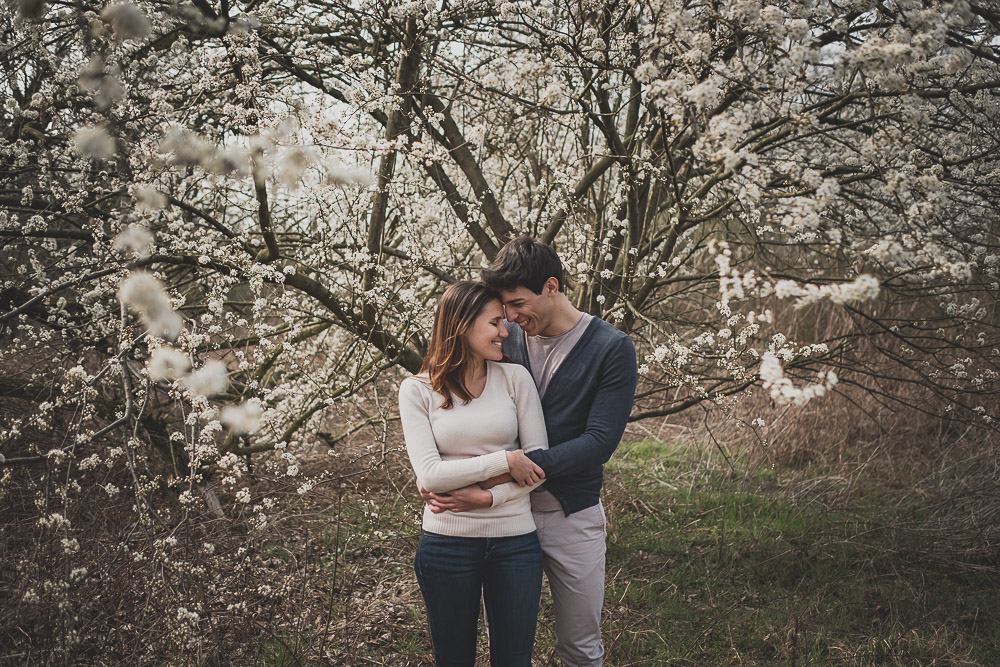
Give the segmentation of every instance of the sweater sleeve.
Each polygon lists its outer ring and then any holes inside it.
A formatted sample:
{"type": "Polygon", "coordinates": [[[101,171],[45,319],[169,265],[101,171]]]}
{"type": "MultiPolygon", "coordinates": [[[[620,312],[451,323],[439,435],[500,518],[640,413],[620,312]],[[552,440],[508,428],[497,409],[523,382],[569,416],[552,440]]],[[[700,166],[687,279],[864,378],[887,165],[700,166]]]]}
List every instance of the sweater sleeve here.
{"type": "MultiPolygon", "coordinates": [[[[527,452],[538,452],[548,448],[547,434],[540,399],[533,381],[528,370],[519,365],[512,365],[511,369],[510,384],[517,412],[519,441],[521,449],[527,452]]],[[[521,487],[515,482],[508,482],[489,489],[493,495],[492,508],[523,496],[538,488],[538,485],[521,487]]]]}
{"type": "Polygon", "coordinates": [[[493,499],[491,507],[495,507],[527,495],[540,486],[538,485],[520,487],[517,482],[508,482],[495,486],[490,489],[493,499]]]}
{"type": "Polygon", "coordinates": [[[441,457],[430,424],[430,412],[433,406],[434,393],[415,379],[407,379],[402,382],[399,389],[399,411],[408,456],[419,483],[427,490],[433,493],[444,493],[509,471],[505,450],[468,458],[444,461],[441,457]]]}
{"type": "Polygon", "coordinates": [[[634,346],[628,336],[623,336],[605,357],[598,375],[600,380],[587,419],[583,433],[550,449],[531,452],[527,456],[542,468],[549,478],[565,476],[599,466],[607,462],[619,444],[632,408],[637,380],[637,370],[634,346]]]}

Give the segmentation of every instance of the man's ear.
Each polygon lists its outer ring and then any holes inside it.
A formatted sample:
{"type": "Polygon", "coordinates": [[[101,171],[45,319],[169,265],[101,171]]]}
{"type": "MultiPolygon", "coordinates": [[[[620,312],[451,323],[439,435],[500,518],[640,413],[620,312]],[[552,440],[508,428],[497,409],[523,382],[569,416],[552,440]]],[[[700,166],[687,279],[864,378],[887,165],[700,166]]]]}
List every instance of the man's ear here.
{"type": "Polygon", "coordinates": [[[559,289],[559,282],[557,278],[551,275],[545,282],[543,286],[543,292],[547,294],[553,294],[558,293],[559,289]]]}

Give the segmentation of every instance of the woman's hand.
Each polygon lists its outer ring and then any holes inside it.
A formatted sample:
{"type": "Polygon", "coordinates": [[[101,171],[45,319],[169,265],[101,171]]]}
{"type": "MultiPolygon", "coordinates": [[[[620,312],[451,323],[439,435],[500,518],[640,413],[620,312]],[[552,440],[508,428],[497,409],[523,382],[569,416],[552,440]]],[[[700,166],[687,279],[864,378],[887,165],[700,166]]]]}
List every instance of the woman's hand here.
{"type": "Polygon", "coordinates": [[[434,514],[445,512],[460,512],[491,507],[493,502],[492,492],[483,489],[475,484],[442,494],[429,493],[425,500],[434,514]]]}
{"type": "Polygon", "coordinates": [[[522,487],[526,485],[531,486],[541,481],[545,476],[544,471],[537,465],[527,458],[523,451],[519,449],[512,451],[507,451],[506,454],[509,471],[514,480],[522,487]]]}

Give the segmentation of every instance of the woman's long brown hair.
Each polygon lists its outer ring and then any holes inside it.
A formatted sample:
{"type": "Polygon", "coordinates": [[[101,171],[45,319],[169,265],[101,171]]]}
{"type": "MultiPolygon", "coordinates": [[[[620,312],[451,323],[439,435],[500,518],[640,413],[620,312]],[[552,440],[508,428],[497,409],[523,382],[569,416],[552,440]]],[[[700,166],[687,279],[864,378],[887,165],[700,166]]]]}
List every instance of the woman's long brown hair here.
{"type": "Polygon", "coordinates": [[[438,302],[428,350],[423,360],[421,371],[427,373],[433,390],[444,397],[441,408],[450,409],[453,405],[453,395],[458,396],[464,404],[470,402],[473,397],[464,385],[466,374],[473,360],[464,336],[476,318],[490,301],[500,301],[500,294],[480,282],[460,281],[448,287],[438,302]]]}

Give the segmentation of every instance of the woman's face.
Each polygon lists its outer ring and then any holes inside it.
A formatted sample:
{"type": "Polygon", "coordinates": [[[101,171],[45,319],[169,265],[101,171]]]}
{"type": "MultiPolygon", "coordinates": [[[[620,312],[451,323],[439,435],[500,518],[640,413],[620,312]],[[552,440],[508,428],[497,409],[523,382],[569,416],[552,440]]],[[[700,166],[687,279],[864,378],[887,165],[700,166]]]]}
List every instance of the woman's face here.
{"type": "Polygon", "coordinates": [[[508,334],[503,322],[503,309],[499,300],[491,300],[483,308],[473,321],[471,325],[464,335],[464,339],[475,361],[480,364],[483,360],[491,360],[498,361],[502,359],[501,342],[508,334]]]}

